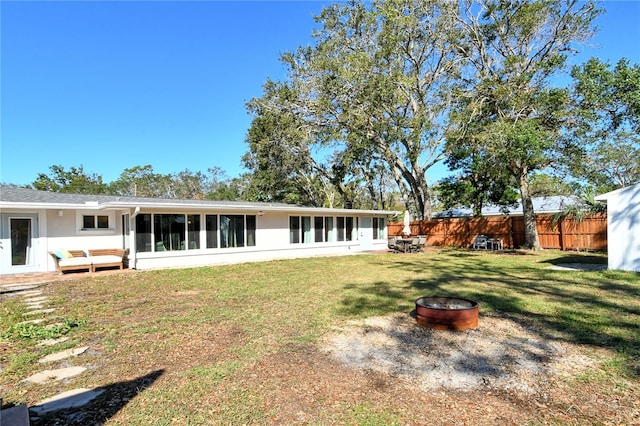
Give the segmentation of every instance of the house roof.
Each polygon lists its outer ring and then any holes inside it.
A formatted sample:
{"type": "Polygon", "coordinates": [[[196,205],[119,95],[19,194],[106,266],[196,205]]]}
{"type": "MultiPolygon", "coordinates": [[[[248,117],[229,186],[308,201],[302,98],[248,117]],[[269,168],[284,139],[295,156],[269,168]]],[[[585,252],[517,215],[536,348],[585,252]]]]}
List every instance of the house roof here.
{"type": "MultiPolygon", "coordinates": [[[[551,214],[560,212],[570,206],[577,204],[578,201],[576,197],[564,196],[550,196],[546,197],[533,197],[534,213],[545,214],[551,214]]],[[[500,206],[492,205],[483,206],[482,211],[482,216],[497,216],[501,215],[518,216],[523,214],[521,202],[517,202],[515,206],[507,209],[506,212],[500,206]]],[[[468,217],[473,216],[473,210],[469,208],[461,208],[459,209],[451,209],[436,213],[434,216],[439,217],[468,217]]]]}
{"type": "Polygon", "coordinates": [[[636,192],[640,193],[640,183],[636,183],[636,184],[625,187],[612,191],[596,196],[595,199],[597,201],[607,201],[608,199],[626,192],[636,192]]]}
{"type": "Polygon", "coordinates": [[[112,209],[116,210],[141,208],[152,209],[163,209],[186,210],[192,209],[207,210],[282,211],[290,211],[322,213],[334,213],[389,214],[399,214],[395,211],[343,209],[307,207],[281,203],[272,203],[237,201],[168,199],[122,196],[60,193],[37,190],[33,189],[7,186],[0,186],[0,208],[63,209],[112,209]]]}

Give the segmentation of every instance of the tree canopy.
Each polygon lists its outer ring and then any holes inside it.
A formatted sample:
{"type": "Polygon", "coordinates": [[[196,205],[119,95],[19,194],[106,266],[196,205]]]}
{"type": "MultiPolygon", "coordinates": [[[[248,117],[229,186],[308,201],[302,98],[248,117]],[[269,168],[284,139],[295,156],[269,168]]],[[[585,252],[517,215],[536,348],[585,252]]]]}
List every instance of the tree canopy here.
{"type": "Polygon", "coordinates": [[[187,169],[173,174],[163,174],[155,172],[152,165],[136,166],[124,170],[116,180],[105,184],[101,175],[85,172],[83,166],[77,167],[73,166],[68,170],[59,165],[50,166],[50,175],[40,173],[31,186],[36,189],[54,192],[115,195],[158,198],[183,199],[218,199],[231,200],[246,199],[243,191],[245,178],[241,177],[230,179],[222,169],[215,167],[208,169],[208,174],[201,172],[193,172],[187,169]]]}
{"type": "Polygon", "coordinates": [[[574,67],[572,74],[574,81],[572,89],[573,97],[573,121],[569,123],[570,137],[580,142],[581,156],[569,165],[572,173],[577,178],[583,180],[597,192],[604,192],[629,185],[640,181],[640,64],[632,64],[625,58],[621,59],[614,67],[596,58],[592,58],[584,64],[574,67]]]}
{"type": "Polygon", "coordinates": [[[593,1],[500,1],[464,1],[459,23],[462,33],[458,48],[466,63],[457,89],[456,107],[451,116],[448,143],[449,152],[456,152],[465,147],[471,150],[484,165],[483,170],[504,170],[509,174],[520,194],[525,222],[526,247],[540,249],[529,181],[531,175],[561,161],[567,153],[572,152],[571,140],[560,138],[560,132],[565,119],[569,100],[569,91],[552,87],[550,79],[565,67],[567,56],[574,51],[575,44],[588,38],[593,33],[592,22],[599,12],[593,1]]]}
{"type": "MultiPolygon", "coordinates": [[[[530,175],[558,161],[569,148],[557,142],[569,100],[569,91],[551,87],[551,78],[564,68],[567,56],[592,33],[592,22],[599,12],[591,0],[510,1],[486,0],[455,2],[436,0],[378,0],[371,2],[354,1],[329,5],[316,19],[321,28],[314,32],[313,43],[281,56],[288,69],[286,81],[267,85],[264,96],[248,103],[254,118],[248,139],[251,144],[260,131],[260,148],[250,144],[251,170],[257,171],[263,165],[277,170],[287,163],[286,171],[298,181],[312,170],[317,178],[333,184],[336,191],[344,198],[348,184],[365,185],[373,177],[365,172],[373,170],[377,176],[388,174],[405,202],[418,217],[431,216],[431,185],[426,175],[432,166],[449,156],[449,166],[461,170],[461,187],[475,187],[477,194],[468,199],[476,204],[485,200],[507,203],[512,201],[511,187],[517,189],[523,202],[525,216],[534,224],[529,182],[530,175]],[[286,161],[270,166],[272,158],[286,161]]],[[[539,248],[536,229],[528,227],[527,246],[539,248]]],[[[258,179],[267,191],[283,182],[266,177],[258,179]]]]}
{"type": "Polygon", "coordinates": [[[53,165],[49,167],[50,174],[39,173],[35,181],[32,182],[33,188],[44,191],[70,193],[93,194],[108,194],[108,185],[103,182],[102,176],[92,173],[85,172],[83,166],[73,167],[66,171],[62,165],[53,165]]]}
{"type": "MultiPolygon", "coordinates": [[[[290,129],[286,147],[288,152],[301,152],[303,163],[325,173],[342,197],[349,197],[349,186],[364,185],[371,196],[379,197],[388,181],[393,181],[406,202],[419,217],[431,216],[430,187],[425,172],[442,158],[442,144],[444,140],[444,118],[451,101],[447,88],[456,74],[459,60],[451,39],[457,9],[455,3],[439,1],[393,0],[387,1],[336,3],[325,8],[317,19],[322,28],[314,33],[314,44],[283,55],[282,60],[288,67],[287,83],[283,83],[291,97],[274,99],[268,89],[262,98],[252,100],[250,108],[257,116],[248,135],[250,141],[261,122],[256,119],[270,117],[278,124],[263,134],[263,140],[275,150],[282,149],[281,129],[290,129]],[[312,161],[312,153],[325,154],[324,158],[312,161]],[[273,116],[267,114],[279,110],[286,113],[273,116]],[[260,111],[253,105],[263,105],[260,111]]],[[[302,176],[302,171],[290,167],[289,172],[302,176]]],[[[383,205],[390,200],[378,200],[377,205],[383,205]]],[[[253,150],[252,154],[260,156],[261,152],[253,150]]]]}

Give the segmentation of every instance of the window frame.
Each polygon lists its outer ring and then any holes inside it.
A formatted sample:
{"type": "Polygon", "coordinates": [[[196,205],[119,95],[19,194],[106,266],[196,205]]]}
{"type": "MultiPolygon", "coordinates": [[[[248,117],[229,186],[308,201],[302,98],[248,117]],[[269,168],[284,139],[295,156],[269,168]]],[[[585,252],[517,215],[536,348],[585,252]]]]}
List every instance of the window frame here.
{"type": "Polygon", "coordinates": [[[77,210],[75,215],[76,227],[76,234],[82,234],[103,235],[114,234],[116,231],[116,215],[114,211],[77,210]],[[92,226],[84,226],[87,224],[86,220],[91,218],[92,226]],[[106,220],[106,226],[99,226],[105,223],[106,220]]]}
{"type": "Polygon", "coordinates": [[[147,213],[140,213],[135,217],[136,235],[136,253],[180,252],[192,250],[205,250],[210,251],[231,248],[242,248],[255,247],[257,243],[257,215],[248,214],[220,213],[213,214],[205,213],[190,213],[151,212],[147,213]],[[160,241],[158,234],[157,224],[163,220],[175,222],[177,217],[184,217],[184,223],[179,233],[169,232],[170,241],[162,237],[163,250],[159,250],[157,245],[160,241]],[[228,223],[233,227],[226,232],[232,232],[228,236],[240,237],[240,244],[223,245],[221,221],[223,217],[234,218],[228,223]],[[177,244],[173,244],[173,234],[179,234],[177,244]],[[144,232],[139,232],[144,225],[144,232]]]}
{"type": "Polygon", "coordinates": [[[289,244],[312,244],[353,242],[358,241],[358,228],[359,221],[357,216],[344,216],[322,215],[307,216],[301,215],[289,215],[289,244]],[[347,229],[349,223],[351,228],[347,229]]]}

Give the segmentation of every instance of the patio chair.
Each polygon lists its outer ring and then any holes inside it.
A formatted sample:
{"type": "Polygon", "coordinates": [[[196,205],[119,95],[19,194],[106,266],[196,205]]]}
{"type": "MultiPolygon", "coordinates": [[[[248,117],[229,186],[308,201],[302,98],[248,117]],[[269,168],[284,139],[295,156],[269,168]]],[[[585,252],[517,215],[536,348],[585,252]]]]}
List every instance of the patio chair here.
{"type": "Polygon", "coordinates": [[[418,249],[419,251],[423,251],[427,241],[427,236],[425,235],[421,235],[419,236],[418,249]]]}
{"type": "Polygon", "coordinates": [[[400,249],[397,243],[397,237],[395,236],[392,236],[388,237],[388,249],[395,253],[399,252],[401,250],[400,249]]]}
{"type": "Polygon", "coordinates": [[[412,252],[418,252],[421,250],[420,243],[420,237],[418,236],[415,237],[414,236],[409,246],[409,251],[412,252]]]}
{"type": "Polygon", "coordinates": [[[482,249],[483,250],[487,250],[488,248],[488,238],[483,235],[479,235],[474,238],[474,240],[472,246],[472,248],[478,250],[482,249]]]}
{"type": "Polygon", "coordinates": [[[487,240],[487,244],[488,248],[486,249],[497,250],[503,250],[503,246],[502,239],[498,238],[491,238],[487,240]]]}

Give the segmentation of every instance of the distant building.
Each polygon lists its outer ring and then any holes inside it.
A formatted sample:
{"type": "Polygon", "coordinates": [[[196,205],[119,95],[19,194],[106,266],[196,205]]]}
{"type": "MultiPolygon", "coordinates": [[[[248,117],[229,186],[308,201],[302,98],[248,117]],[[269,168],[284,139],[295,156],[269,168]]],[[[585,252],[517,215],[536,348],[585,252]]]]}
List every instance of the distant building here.
{"type": "MultiPolygon", "coordinates": [[[[550,196],[546,197],[537,197],[533,198],[534,210],[536,214],[554,214],[562,211],[571,206],[576,205],[579,201],[577,197],[563,196],[550,196]]],[[[482,216],[499,216],[503,215],[512,216],[523,216],[522,204],[519,201],[515,207],[507,208],[505,212],[504,207],[489,205],[483,206],[482,211],[482,216]]],[[[458,209],[451,209],[435,213],[434,217],[440,218],[447,217],[469,217],[473,216],[473,210],[469,208],[462,208],[458,209]]]]}

